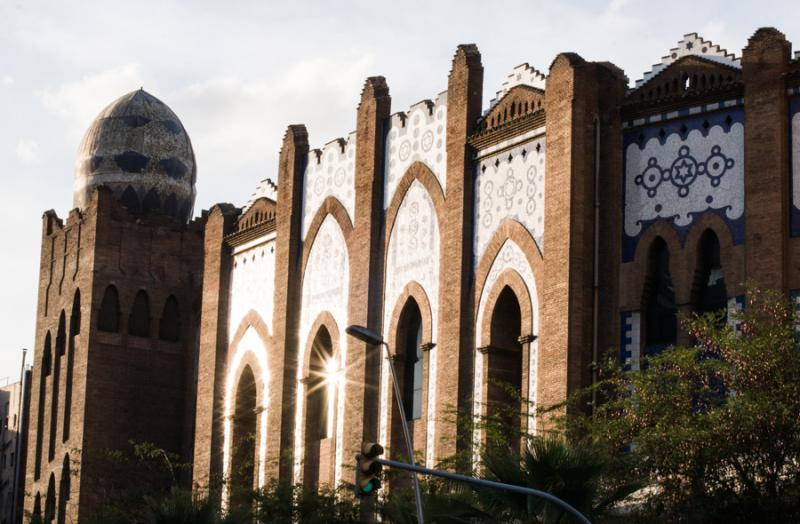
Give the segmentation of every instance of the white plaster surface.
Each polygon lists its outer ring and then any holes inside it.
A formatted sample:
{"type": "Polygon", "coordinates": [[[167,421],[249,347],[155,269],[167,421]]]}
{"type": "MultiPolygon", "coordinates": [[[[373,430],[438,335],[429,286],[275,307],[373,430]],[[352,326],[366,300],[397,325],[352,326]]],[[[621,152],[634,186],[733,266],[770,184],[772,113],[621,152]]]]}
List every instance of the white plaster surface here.
{"type": "Polygon", "coordinates": [[[429,167],[436,177],[444,191],[446,187],[446,142],[447,108],[446,92],[439,94],[435,102],[423,101],[411,106],[407,114],[399,113],[392,115],[386,142],[384,208],[388,206],[400,181],[411,164],[418,160],[429,167]]]}
{"type": "Polygon", "coordinates": [[[332,196],[340,201],[347,211],[352,223],[355,210],[355,173],[354,169],[356,142],[356,133],[351,133],[346,141],[335,140],[326,144],[321,151],[313,151],[309,153],[309,160],[305,170],[304,179],[303,222],[302,236],[305,238],[315,214],[322,203],[328,196],[332,196]]]}
{"type": "Polygon", "coordinates": [[[274,233],[260,243],[239,252],[234,252],[234,267],[232,273],[230,297],[229,336],[231,340],[245,315],[251,310],[256,311],[264,321],[271,333],[273,329],[274,289],[275,270],[274,233]]]}
{"type": "Polygon", "coordinates": [[[508,218],[519,221],[530,233],[543,253],[545,162],[545,144],[544,135],[504,152],[482,158],[476,166],[475,209],[475,228],[474,251],[476,258],[476,265],[483,255],[487,245],[501,223],[508,218]]]}

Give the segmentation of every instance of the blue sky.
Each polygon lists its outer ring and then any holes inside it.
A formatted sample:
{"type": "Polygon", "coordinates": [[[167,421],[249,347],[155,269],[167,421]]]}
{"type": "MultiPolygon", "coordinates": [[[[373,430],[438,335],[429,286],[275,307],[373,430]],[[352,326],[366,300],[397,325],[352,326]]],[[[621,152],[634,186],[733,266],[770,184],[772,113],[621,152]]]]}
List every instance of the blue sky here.
{"type": "Polygon", "coordinates": [[[42,211],[53,209],[64,218],[71,207],[74,158],[81,136],[97,113],[114,98],[141,86],[166,102],[181,118],[193,141],[198,165],[198,196],[195,212],[222,201],[243,204],[262,177],[274,177],[281,137],[288,123],[305,123],[313,148],[352,131],[361,87],[367,75],[386,76],[396,112],[444,90],[453,52],[459,43],[476,43],[482,53],[485,70],[484,97],[488,101],[514,66],[525,61],[545,72],[558,52],[573,50],[589,60],[609,61],[624,69],[632,84],[687,33],[694,32],[739,55],[749,36],[760,26],[775,26],[800,45],[800,23],[795,2],[702,2],[614,0],[607,2],[476,1],[416,2],[323,2],[117,1],[45,2],[29,0],[0,0],[0,157],[3,204],[0,208],[0,290],[0,377],[18,377],[22,347],[33,348],[42,211]]]}

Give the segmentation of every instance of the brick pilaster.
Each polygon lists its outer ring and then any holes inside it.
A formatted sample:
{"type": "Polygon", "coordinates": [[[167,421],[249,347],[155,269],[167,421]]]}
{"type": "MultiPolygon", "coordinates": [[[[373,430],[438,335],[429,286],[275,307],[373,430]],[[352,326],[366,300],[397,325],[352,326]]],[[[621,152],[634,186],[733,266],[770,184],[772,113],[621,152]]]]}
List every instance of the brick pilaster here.
{"type": "MultiPolygon", "coordinates": [[[[355,207],[354,226],[349,239],[350,280],[348,320],[351,324],[364,325],[377,332],[381,332],[381,309],[383,286],[383,211],[384,171],[383,167],[385,132],[384,127],[390,113],[391,98],[384,77],[370,77],[365,82],[357,115],[355,179],[355,207]]],[[[351,337],[347,337],[347,380],[345,388],[346,404],[343,443],[343,456],[347,464],[360,449],[363,441],[375,441],[378,432],[379,380],[382,348],[369,347],[351,337]]],[[[343,471],[344,481],[353,482],[353,469],[345,467],[343,471]]]]}
{"type": "Polygon", "coordinates": [[[440,224],[442,245],[440,267],[439,310],[439,330],[437,344],[437,385],[436,444],[435,459],[439,460],[452,455],[458,449],[466,449],[468,442],[458,436],[453,410],[466,413],[471,409],[471,400],[474,341],[474,323],[472,317],[472,292],[474,182],[471,151],[466,141],[476,128],[481,113],[483,81],[483,67],[477,45],[459,45],[455,54],[448,79],[446,148],[447,162],[444,223],[440,224]]]}
{"type": "Polygon", "coordinates": [[[762,288],[785,289],[787,282],[787,267],[789,204],[789,134],[788,103],[784,78],[790,61],[791,46],[782,33],[773,28],[761,28],[750,38],[742,56],[742,74],[744,83],[745,119],[744,139],[745,199],[745,279],[762,288]]]}
{"type": "Polygon", "coordinates": [[[202,303],[201,308],[196,401],[193,483],[198,489],[218,488],[209,484],[222,479],[223,428],[225,372],[228,342],[228,308],[231,267],[231,258],[223,239],[231,230],[238,211],[229,204],[221,204],[214,207],[209,214],[205,229],[202,303]]]}
{"type": "Polygon", "coordinates": [[[292,478],[294,439],[294,427],[298,334],[300,306],[299,270],[302,244],[301,231],[304,171],[309,152],[307,131],[304,125],[290,125],[285,134],[279,158],[276,221],[275,285],[273,328],[274,352],[269,363],[271,370],[283,370],[272,375],[270,385],[270,405],[268,425],[268,463],[277,459],[280,464],[279,476],[282,481],[290,482],[292,478]]]}

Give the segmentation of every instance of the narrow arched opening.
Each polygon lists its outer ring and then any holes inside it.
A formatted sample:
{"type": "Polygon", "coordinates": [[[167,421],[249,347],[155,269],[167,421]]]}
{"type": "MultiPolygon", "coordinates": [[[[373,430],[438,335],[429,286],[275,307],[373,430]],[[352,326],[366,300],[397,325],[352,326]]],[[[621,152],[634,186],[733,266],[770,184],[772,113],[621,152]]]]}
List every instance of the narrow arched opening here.
{"type": "Polygon", "coordinates": [[[180,337],[180,317],[178,303],[174,295],[170,295],[166,300],[159,323],[159,338],[166,341],[177,342],[180,337]]]}
{"type": "Polygon", "coordinates": [[[129,318],[128,333],[133,336],[146,337],[150,337],[150,314],[149,299],[147,293],[143,290],[139,290],[135,297],[129,318]]]}
{"type": "Polygon", "coordinates": [[[337,377],[339,370],[334,354],[332,339],[327,328],[323,326],[318,330],[311,347],[309,362],[309,370],[306,380],[306,391],[305,452],[304,485],[314,491],[321,483],[331,485],[334,463],[335,440],[334,438],[337,377]]]}
{"type": "Polygon", "coordinates": [[[51,407],[49,433],[48,460],[52,461],[55,456],[56,437],[58,425],[60,383],[61,363],[62,357],[65,353],[66,341],[67,337],[66,330],[66,316],[64,310],[62,310],[59,317],[58,327],[55,345],[54,366],[51,395],[51,407]]]}
{"type": "Polygon", "coordinates": [[[41,521],[42,516],[41,499],[41,494],[38,492],[35,494],[33,507],[32,514],[36,521],[41,521]]]}
{"type": "MultiPolygon", "coordinates": [[[[415,421],[421,418],[423,413],[424,371],[424,355],[422,347],[423,326],[421,312],[416,300],[409,298],[402,310],[397,323],[396,354],[395,365],[402,397],[401,399],[407,420],[403,421],[397,408],[396,403],[392,402],[392,437],[391,448],[393,456],[404,460],[408,459],[408,454],[403,436],[402,424],[415,421]]],[[[411,430],[412,447],[416,448],[414,441],[415,431],[411,430]]]]}
{"type": "Polygon", "coordinates": [[[119,295],[115,286],[109,285],[106,289],[103,296],[100,309],[98,316],[98,329],[102,331],[115,333],[119,333],[120,313],[119,295]]]}
{"type": "Polygon", "coordinates": [[[519,299],[510,286],[505,286],[499,294],[492,313],[490,325],[490,342],[488,350],[487,399],[487,413],[490,423],[487,435],[487,444],[494,448],[508,449],[518,453],[520,446],[521,428],[522,378],[523,374],[522,347],[519,340],[521,335],[521,311],[519,299]]]}
{"type": "Polygon", "coordinates": [[[41,466],[42,462],[45,414],[45,403],[47,391],[47,377],[51,376],[52,362],[51,335],[48,330],[45,337],[42,354],[40,362],[41,367],[37,413],[36,444],[34,468],[34,479],[37,480],[41,477],[41,466]]]}
{"type": "Polygon", "coordinates": [[[254,374],[250,366],[245,366],[240,374],[235,393],[235,403],[233,413],[233,424],[230,472],[231,491],[230,502],[232,507],[240,507],[248,504],[251,499],[250,495],[255,487],[256,455],[257,409],[257,391],[254,374]]]}
{"type": "Polygon", "coordinates": [[[45,503],[44,514],[44,523],[48,524],[52,523],[56,515],[56,503],[55,480],[54,474],[51,473],[49,480],[45,503]]]}
{"type": "Polygon", "coordinates": [[[721,310],[727,310],[727,293],[725,280],[721,262],[720,245],[717,235],[710,229],[704,232],[699,241],[697,255],[697,263],[692,290],[692,304],[695,312],[701,314],[712,312],[717,313],[721,310]]]}
{"type": "Polygon", "coordinates": [[[142,209],[144,213],[148,213],[160,210],[161,206],[160,199],[155,189],[151,189],[145,196],[142,203],[142,209]]]}
{"type": "Polygon", "coordinates": [[[59,524],[66,524],[67,505],[70,498],[71,484],[70,473],[70,465],[69,454],[66,454],[64,458],[62,466],[61,479],[59,483],[57,522],[59,524]]]}
{"type": "Polygon", "coordinates": [[[120,199],[122,205],[128,209],[129,213],[134,214],[139,214],[141,211],[140,201],[138,195],[134,189],[129,185],[123,192],[120,199]]]}
{"type": "Polygon", "coordinates": [[[81,329],[81,303],[80,290],[76,290],[73,300],[72,310],[70,316],[66,374],[64,416],[62,434],[62,439],[65,443],[69,438],[71,418],[72,389],[75,354],[79,344],[79,337],[81,329]]]}
{"type": "Polygon", "coordinates": [[[644,355],[656,353],[677,342],[677,309],[674,290],[670,270],[670,256],[667,244],[661,237],[655,239],[649,251],[648,258],[648,269],[643,293],[644,331],[644,355]]]}

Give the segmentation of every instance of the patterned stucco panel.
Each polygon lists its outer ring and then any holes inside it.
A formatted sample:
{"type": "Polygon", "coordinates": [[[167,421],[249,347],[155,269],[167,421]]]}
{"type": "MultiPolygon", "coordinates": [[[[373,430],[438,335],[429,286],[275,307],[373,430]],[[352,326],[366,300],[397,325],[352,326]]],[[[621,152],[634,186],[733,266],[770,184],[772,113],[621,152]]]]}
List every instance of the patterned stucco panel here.
{"type": "Polygon", "coordinates": [[[250,310],[256,311],[264,321],[272,334],[275,267],[274,239],[269,240],[243,250],[234,253],[233,267],[230,292],[229,336],[233,338],[239,325],[250,310]]]}
{"type": "Polygon", "coordinates": [[[696,219],[705,212],[716,212],[729,224],[736,244],[742,242],[744,211],[743,113],[740,109],[671,122],[667,125],[630,130],[625,137],[625,191],[623,245],[623,262],[632,260],[639,237],[651,224],[660,219],[670,221],[683,240],[696,219]]]}
{"type": "Polygon", "coordinates": [[[436,177],[444,191],[446,180],[446,132],[447,102],[446,92],[439,95],[435,102],[425,101],[412,105],[407,114],[399,113],[391,117],[386,142],[384,208],[388,206],[401,179],[410,165],[416,161],[420,161],[429,167],[436,177]]]}
{"type": "MultiPolygon", "coordinates": [[[[416,179],[408,189],[398,210],[391,232],[387,253],[384,304],[384,339],[391,339],[388,331],[395,306],[406,285],[415,280],[424,290],[431,306],[432,320],[431,333],[436,337],[438,322],[440,240],[439,227],[433,201],[426,188],[416,179]]],[[[425,464],[431,468],[434,464],[436,401],[436,384],[438,352],[436,348],[429,351],[428,388],[425,464]]],[[[381,416],[379,434],[380,441],[386,441],[388,422],[388,400],[389,382],[387,365],[383,361],[381,371],[380,394],[380,410],[381,416]]]]}
{"type": "Polygon", "coordinates": [[[475,227],[474,250],[477,264],[498,227],[503,221],[510,218],[519,221],[530,233],[543,253],[545,165],[545,140],[543,135],[509,150],[482,158],[476,165],[475,210],[475,227]]]}
{"type": "Polygon", "coordinates": [[[315,214],[323,202],[328,196],[332,196],[340,201],[347,211],[352,222],[355,210],[355,160],[356,138],[355,133],[351,133],[346,141],[340,139],[330,142],[320,151],[313,151],[309,153],[309,159],[304,176],[303,225],[302,235],[305,239],[315,214]]]}

